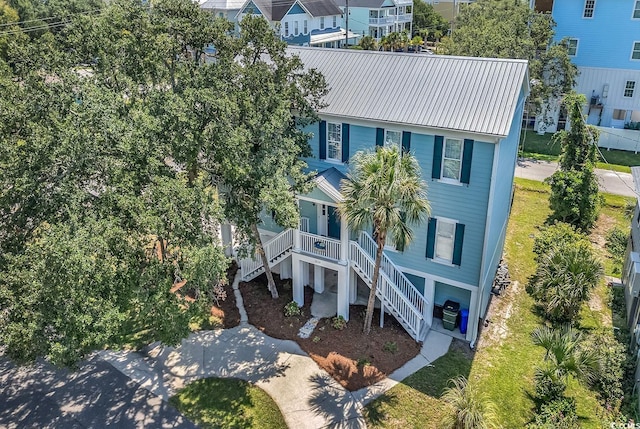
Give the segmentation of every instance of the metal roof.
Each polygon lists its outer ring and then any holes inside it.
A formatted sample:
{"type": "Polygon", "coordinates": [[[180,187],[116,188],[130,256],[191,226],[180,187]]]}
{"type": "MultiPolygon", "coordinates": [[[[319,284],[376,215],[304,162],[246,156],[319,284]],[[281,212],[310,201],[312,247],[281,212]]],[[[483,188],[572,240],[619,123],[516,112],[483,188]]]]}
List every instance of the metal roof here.
{"type": "Polygon", "coordinates": [[[522,87],[528,92],[527,60],[519,60],[445,56],[416,53],[400,53],[303,47],[288,47],[289,53],[298,55],[307,68],[315,68],[324,75],[330,90],[324,100],[329,105],[319,113],[342,117],[402,124],[504,137],[508,135],[522,87]]]}
{"type": "MultiPolygon", "coordinates": [[[[360,7],[374,9],[378,9],[382,8],[385,0],[349,0],[349,8],[360,7]]],[[[335,0],[339,7],[346,7],[346,0],[335,0]]]]}
{"type": "Polygon", "coordinates": [[[342,15],[342,10],[338,6],[334,0],[298,0],[310,14],[314,17],[328,16],[337,15],[342,15]]]}
{"type": "Polygon", "coordinates": [[[207,10],[239,10],[244,3],[244,0],[199,0],[200,8],[207,10]]]}

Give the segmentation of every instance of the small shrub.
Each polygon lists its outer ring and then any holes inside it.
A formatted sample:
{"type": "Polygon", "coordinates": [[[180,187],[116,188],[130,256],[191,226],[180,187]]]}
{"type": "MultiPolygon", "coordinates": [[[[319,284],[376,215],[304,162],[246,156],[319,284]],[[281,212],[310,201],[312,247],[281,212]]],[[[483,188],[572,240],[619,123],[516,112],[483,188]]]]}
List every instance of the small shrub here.
{"type": "Polygon", "coordinates": [[[541,232],[534,238],[533,251],[536,255],[535,260],[539,262],[544,254],[548,253],[553,247],[574,244],[584,240],[588,241],[587,236],[577,231],[574,226],[563,222],[556,222],[555,224],[541,228],[541,232]]]}
{"type": "Polygon", "coordinates": [[[563,379],[559,378],[551,368],[545,367],[543,368],[539,367],[535,369],[534,378],[534,384],[536,401],[540,404],[544,405],[545,404],[563,397],[564,392],[566,388],[566,385],[563,379]]]}
{"type": "Polygon", "coordinates": [[[337,316],[332,318],[332,327],[337,330],[342,330],[346,327],[347,323],[343,316],[337,316]]]}
{"type": "Polygon", "coordinates": [[[312,340],[313,343],[319,343],[321,340],[322,339],[318,336],[314,336],[314,338],[312,340]]]}
{"type": "Polygon", "coordinates": [[[394,342],[388,341],[390,342],[386,342],[383,347],[383,351],[393,353],[391,354],[395,354],[398,350],[398,347],[396,342],[394,342]]]}
{"type": "Polygon", "coordinates": [[[371,365],[371,361],[367,358],[359,358],[356,363],[357,367],[361,368],[364,367],[369,366],[371,365]]]}
{"type": "Polygon", "coordinates": [[[301,309],[295,301],[292,301],[285,305],[284,309],[284,313],[286,317],[290,317],[297,316],[301,315],[302,313],[301,309]]]}
{"type": "Polygon", "coordinates": [[[585,347],[596,351],[601,360],[601,365],[592,384],[598,394],[599,398],[605,409],[617,412],[620,408],[624,395],[622,382],[624,375],[628,357],[627,353],[626,346],[613,337],[610,333],[604,332],[599,332],[588,336],[585,342],[585,347]]]}
{"type": "Polygon", "coordinates": [[[625,253],[629,236],[627,231],[617,227],[615,227],[607,233],[606,240],[606,247],[615,265],[614,270],[615,273],[620,273],[622,268],[625,253]]]}
{"type": "Polygon", "coordinates": [[[535,422],[529,425],[529,429],[579,429],[580,427],[576,410],[575,400],[568,398],[561,398],[542,405],[540,412],[535,417],[535,422]]]}

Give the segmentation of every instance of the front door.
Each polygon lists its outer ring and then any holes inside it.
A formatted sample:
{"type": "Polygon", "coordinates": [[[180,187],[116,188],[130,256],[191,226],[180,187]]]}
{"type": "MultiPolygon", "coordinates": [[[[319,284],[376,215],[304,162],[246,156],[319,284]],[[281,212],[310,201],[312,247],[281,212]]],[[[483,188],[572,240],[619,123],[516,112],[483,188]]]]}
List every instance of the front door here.
{"type": "Polygon", "coordinates": [[[334,238],[336,239],[340,239],[340,220],[338,216],[337,209],[336,207],[328,206],[328,214],[327,218],[328,224],[327,232],[328,237],[334,238]]]}

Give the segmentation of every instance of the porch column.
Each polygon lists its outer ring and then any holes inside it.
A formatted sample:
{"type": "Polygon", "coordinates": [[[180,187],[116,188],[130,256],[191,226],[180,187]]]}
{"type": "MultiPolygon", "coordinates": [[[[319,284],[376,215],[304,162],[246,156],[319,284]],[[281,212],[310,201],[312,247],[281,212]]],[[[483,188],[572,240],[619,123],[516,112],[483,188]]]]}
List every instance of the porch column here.
{"type": "Polygon", "coordinates": [[[301,248],[301,240],[300,229],[298,228],[293,228],[293,252],[300,252],[301,248]]]}
{"type": "Polygon", "coordinates": [[[348,278],[349,276],[349,269],[348,265],[341,266],[337,269],[338,276],[337,280],[338,284],[337,297],[337,315],[342,316],[345,320],[349,321],[349,310],[350,290],[348,278]]]}
{"type": "Polygon", "coordinates": [[[357,274],[354,269],[349,269],[351,268],[347,267],[348,272],[349,276],[348,275],[349,287],[349,302],[350,304],[354,304],[356,302],[357,298],[357,274]]]}
{"type": "Polygon", "coordinates": [[[230,257],[233,255],[233,250],[232,229],[230,223],[226,223],[221,225],[220,230],[221,242],[224,249],[225,256],[230,257]]]}
{"type": "Polygon", "coordinates": [[[424,319],[429,326],[432,326],[433,320],[433,313],[435,294],[435,281],[430,278],[425,278],[425,284],[424,295],[427,300],[429,305],[424,310],[424,319]]]}
{"type": "Polygon", "coordinates": [[[471,294],[469,306],[469,314],[467,331],[466,336],[466,341],[471,341],[473,334],[477,332],[478,320],[478,300],[481,298],[479,294],[477,289],[472,291],[471,290],[471,294]]]}
{"type": "Polygon", "coordinates": [[[304,284],[303,266],[303,262],[299,260],[296,254],[292,254],[291,258],[293,281],[293,300],[300,306],[304,306],[304,290],[305,282],[304,284]]]}
{"type": "Polygon", "coordinates": [[[340,224],[340,254],[339,263],[342,265],[347,265],[349,260],[349,231],[347,223],[345,219],[341,217],[340,224]]]}
{"type": "Polygon", "coordinates": [[[309,276],[309,264],[306,262],[301,262],[301,276],[302,286],[306,286],[310,285],[309,276]]]}
{"type": "Polygon", "coordinates": [[[279,264],[280,273],[279,274],[281,279],[291,279],[292,277],[292,258],[287,258],[279,264]]]}
{"type": "Polygon", "coordinates": [[[325,282],[324,280],[325,270],[324,268],[317,265],[314,265],[314,291],[318,293],[323,293],[324,291],[324,286],[325,282]]]}

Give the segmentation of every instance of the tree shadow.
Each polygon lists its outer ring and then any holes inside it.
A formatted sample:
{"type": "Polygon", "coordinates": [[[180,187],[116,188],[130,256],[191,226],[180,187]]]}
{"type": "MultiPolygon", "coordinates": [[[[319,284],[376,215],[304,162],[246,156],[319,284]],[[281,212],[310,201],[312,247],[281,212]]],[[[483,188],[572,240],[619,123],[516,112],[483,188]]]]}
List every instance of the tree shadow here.
{"type": "Polygon", "coordinates": [[[313,386],[313,392],[309,400],[310,410],[314,413],[323,417],[326,421],[326,428],[362,428],[362,421],[359,419],[361,406],[360,402],[355,399],[353,395],[341,386],[331,377],[325,373],[318,373],[311,376],[309,379],[313,386]]]}

